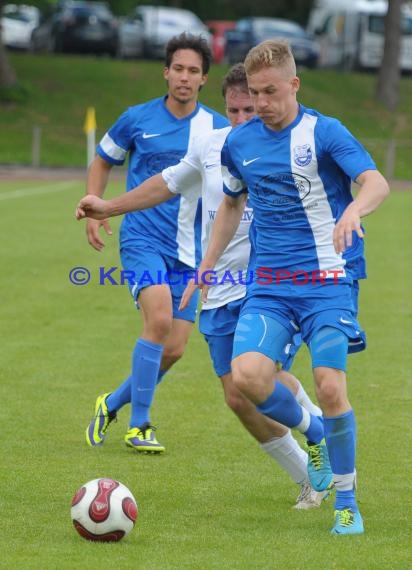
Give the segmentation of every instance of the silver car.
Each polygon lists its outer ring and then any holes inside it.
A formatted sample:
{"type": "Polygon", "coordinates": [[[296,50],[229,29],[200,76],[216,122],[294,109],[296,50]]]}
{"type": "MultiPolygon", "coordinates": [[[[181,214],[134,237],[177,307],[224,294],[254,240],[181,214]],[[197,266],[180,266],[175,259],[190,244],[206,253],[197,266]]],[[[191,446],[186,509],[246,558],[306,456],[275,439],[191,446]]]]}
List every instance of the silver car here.
{"type": "Polygon", "coordinates": [[[211,35],[205,24],[191,11],[178,8],[159,6],[140,5],[133,11],[131,15],[121,22],[119,28],[119,55],[123,57],[142,57],[150,59],[162,59],[165,55],[165,46],[172,37],[183,32],[189,32],[195,35],[202,35],[211,46],[211,35]]]}

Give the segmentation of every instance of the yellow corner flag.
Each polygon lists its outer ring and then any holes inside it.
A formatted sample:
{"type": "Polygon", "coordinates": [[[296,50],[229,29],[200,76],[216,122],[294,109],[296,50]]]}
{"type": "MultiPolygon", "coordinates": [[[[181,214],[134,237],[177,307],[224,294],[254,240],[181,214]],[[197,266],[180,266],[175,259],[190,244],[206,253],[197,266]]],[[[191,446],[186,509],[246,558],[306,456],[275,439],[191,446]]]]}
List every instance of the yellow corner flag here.
{"type": "Polygon", "coordinates": [[[93,107],[88,107],[86,113],[85,121],[84,124],[83,129],[86,134],[88,134],[95,131],[97,126],[96,123],[95,108],[93,107]]]}

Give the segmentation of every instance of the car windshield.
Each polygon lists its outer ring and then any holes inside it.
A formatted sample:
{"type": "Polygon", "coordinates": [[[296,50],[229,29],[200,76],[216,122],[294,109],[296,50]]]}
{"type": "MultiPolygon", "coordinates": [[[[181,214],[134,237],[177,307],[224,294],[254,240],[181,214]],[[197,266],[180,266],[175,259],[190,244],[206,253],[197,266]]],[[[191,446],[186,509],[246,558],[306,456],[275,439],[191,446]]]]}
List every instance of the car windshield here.
{"type": "Polygon", "coordinates": [[[3,17],[6,17],[12,20],[28,23],[31,21],[31,18],[24,14],[17,12],[13,13],[9,13],[3,14],[3,17]]]}
{"type": "MultiPolygon", "coordinates": [[[[369,31],[372,33],[378,34],[383,36],[385,32],[385,17],[382,15],[370,15],[369,18],[369,31]]],[[[404,16],[401,21],[401,27],[402,35],[412,35],[412,18],[410,17],[404,16]]]]}
{"type": "Polygon", "coordinates": [[[34,13],[32,14],[22,9],[17,8],[13,10],[6,10],[8,9],[3,10],[2,17],[6,17],[13,20],[28,23],[38,21],[34,13]]]}
{"type": "Polygon", "coordinates": [[[255,29],[257,34],[262,37],[273,37],[277,36],[288,37],[298,37],[305,38],[306,34],[305,30],[298,25],[291,22],[274,22],[270,20],[259,20],[255,22],[255,29]]]}
{"type": "Polygon", "coordinates": [[[194,28],[198,28],[202,25],[200,21],[194,18],[189,15],[176,17],[170,16],[165,14],[165,15],[160,14],[158,20],[159,24],[165,26],[188,29],[194,28]]]}
{"type": "Polygon", "coordinates": [[[112,17],[112,14],[107,4],[103,3],[95,2],[91,3],[77,2],[66,2],[67,4],[62,5],[69,10],[74,14],[80,16],[87,16],[91,14],[95,14],[103,18],[107,19],[112,17]]]}
{"type": "Polygon", "coordinates": [[[109,19],[111,15],[109,11],[106,7],[102,6],[79,6],[73,8],[73,14],[80,16],[86,16],[91,14],[95,14],[103,18],[109,19]]]}
{"type": "MultiPolygon", "coordinates": [[[[176,13],[172,7],[170,10],[159,7],[143,7],[142,5],[140,13],[143,15],[144,19],[153,24],[154,23],[163,27],[172,27],[178,29],[190,30],[191,29],[198,29],[203,27],[202,21],[194,14],[188,11],[177,9],[176,13]]],[[[138,13],[139,13],[139,9],[137,9],[138,13]]]]}

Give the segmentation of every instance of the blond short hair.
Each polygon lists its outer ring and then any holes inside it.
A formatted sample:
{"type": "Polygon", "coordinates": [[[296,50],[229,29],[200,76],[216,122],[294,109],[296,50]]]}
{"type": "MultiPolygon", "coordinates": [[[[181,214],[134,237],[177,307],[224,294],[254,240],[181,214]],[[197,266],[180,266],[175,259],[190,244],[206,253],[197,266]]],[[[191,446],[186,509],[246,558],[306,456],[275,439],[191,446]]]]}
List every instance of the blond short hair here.
{"type": "Polygon", "coordinates": [[[264,68],[272,67],[283,70],[287,76],[292,77],[296,76],[296,64],[289,44],[286,40],[270,39],[262,42],[249,51],[245,59],[244,64],[247,75],[250,75],[264,68]]]}

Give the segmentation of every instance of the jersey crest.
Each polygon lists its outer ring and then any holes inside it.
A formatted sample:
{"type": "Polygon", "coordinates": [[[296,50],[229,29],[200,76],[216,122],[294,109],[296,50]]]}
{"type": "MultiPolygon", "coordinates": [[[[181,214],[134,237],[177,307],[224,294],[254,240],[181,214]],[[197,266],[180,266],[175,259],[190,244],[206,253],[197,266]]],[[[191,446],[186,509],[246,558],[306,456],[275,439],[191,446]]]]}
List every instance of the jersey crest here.
{"type": "Polygon", "coordinates": [[[309,144],[304,144],[306,145],[298,146],[294,147],[293,152],[294,158],[294,162],[299,166],[307,166],[311,162],[312,158],[312,152],[311,148],[309,144]]]}

